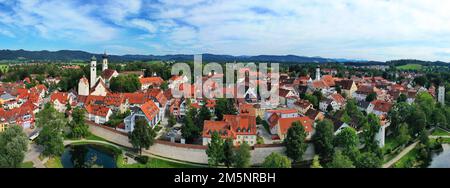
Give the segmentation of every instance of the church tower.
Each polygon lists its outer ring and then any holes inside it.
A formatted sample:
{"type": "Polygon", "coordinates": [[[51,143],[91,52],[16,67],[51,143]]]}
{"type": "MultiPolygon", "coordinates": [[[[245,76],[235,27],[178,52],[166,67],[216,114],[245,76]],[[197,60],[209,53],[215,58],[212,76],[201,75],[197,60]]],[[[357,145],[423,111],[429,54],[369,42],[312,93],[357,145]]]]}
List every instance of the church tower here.
{"type": "Polygon", "coordinates": [[[438,91],[438,102],[442,104],[443,105],[445,105],[445,87],[443,86],[439,86],[438,91]]]}
{"type": "Polygon", "coordinates": [[[316,80],[320,80],[321,79],[320,70],[320,66],[317,66],[316,71],[316,80]]]}
{"type": "Polygon", "coordinates": [[[106,50],[104,54],[102,57],[103,58],[102,63],[102,72],[106,70],[107,68],[108,70],[108,55],[106,54],[106,50]]]}
{"type": "Polygon", "coordinates": [[[97,80],[96,69],[96,64],[97,60],[95,56],[94,55],[91,59],[90,70],[90,88],[93,88],[95,85],[97,80]]]}

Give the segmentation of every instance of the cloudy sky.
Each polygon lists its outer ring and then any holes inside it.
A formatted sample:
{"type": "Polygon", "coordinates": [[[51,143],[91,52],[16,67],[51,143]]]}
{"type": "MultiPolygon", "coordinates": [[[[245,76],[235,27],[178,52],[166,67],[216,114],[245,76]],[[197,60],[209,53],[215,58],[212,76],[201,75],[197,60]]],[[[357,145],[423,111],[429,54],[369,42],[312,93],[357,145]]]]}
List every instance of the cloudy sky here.
{"type": "Polygon", "coordinates": [[[180,54],[209,53],[239,55],[257,55],[262,54],[279,55],[292,54],[296,55],[375,60],[385,60],[405,58],[450,61],[450,1],[430,0],[272,0],[106,0],[0,0],[0,49],[55,50],[65,49],[82,50],[99,53],[105,50],[114,54],[180,54]]]}

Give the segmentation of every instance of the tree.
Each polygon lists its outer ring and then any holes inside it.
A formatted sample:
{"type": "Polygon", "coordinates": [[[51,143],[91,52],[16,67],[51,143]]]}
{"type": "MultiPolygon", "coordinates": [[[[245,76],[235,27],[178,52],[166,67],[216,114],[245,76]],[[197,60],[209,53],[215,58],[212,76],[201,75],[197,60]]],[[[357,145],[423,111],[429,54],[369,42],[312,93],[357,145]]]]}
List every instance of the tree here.
{"type": "Polygon", "coordinates": [[[370,102],[374,101],[377,97],[376,93],[369,93],[371,94],[367,95],[366,100],[365,98],[366,102],[370,102]]]}
{"type": "Polygon", "coordinates": [[[400,124],[398,133],[396,137],[397,142],[401,145],[403,145],[407,144],[410,140],[411,138],[408,127],[408,124],[404,123],[403,123],[401,124],[400,124]]]}
{"type": "Polygon", "coordinates": [[[411,116],[411,112],[413,111],[413,107],[412,106],[405,102],[399,102],[394,105],[388,113],[388,118],[392,124],[388,127],[393,131],[394,135],[398,135],[398,128],[401,123],[406,122],[409,117],[411,116]]]}
{"type": "Polygon", "coordinates": [[[355,166],[353,164],[352,160],[350,160],[350,158],[344,155],[339,151],[336,151],[333,156],[333,157],[332,161],[327,164],[327,167],[330,168],[355,168],[355,166]]]}
{"type": "Polygon", "coordinates": [[[36,126],[42,127],[42,129],[39,136],[36,141],[38,145],[42,145],[44,149],[43,151],[43,155],[48,156],[58,156],[62,154],[64,150],[64,146],[63,142],[64,138],[63,131],[66,125],[67,125],[67,121],[63,113],[59,113],[59,112],[55,110],[51,104],[47,104],[42,111],[39,112],[36,116],[36,126]]]}
{"type": "Polygon", "coordinates": [[[211,166],[218,166],[223,159],[224,158],[223,149],[223,140],[222,140],[217,132],[214,132],[211,136],[211,140],[209,144],[208,142],[208,147],[206,151],[206,153],[208,157],[208,164],[211,166]]]}
{"type": "Polygon", "coordinates": [[[441,108],[436,108],[432,114],[430,124],[436,127],[443,127],[445,128],[447,124],[447,120],[444,114],[446,112],[441,108]]]}
{"type": "Polygon", "coordinates": [[[81,138],[86,137],[90,134],[88,125],[85,124],[84,119],[85,112],[83,108],[78,107],[74,109],[72,113],[72,121],[68,124],[71,130],[70,134],[69,136],[73,138],[81,138]]]}
{"type": "Polygon", "coordinates": [[[421,130],[425,129],[427,123],[427,119],[426,115],[422,109],[416,106],[413,110],[410,116],[408,117],[407,122],[408,124],[413,137],[416,138],[420,132],[421,130]]]}
{"type": "Polygon", "coordinates": [[[333,123],[330,120],[326,119],[324,120],[319,122],[316,126],[316,131],[312,138],[314,145],[315,150],[319,155],[322,159],[327,160],[331,158],[333,153],[334,147],[333,145],[334,133],[333,123]]]}
{"type": "Polygon", "coordinates": [[[382,161],[382,159],[378,157],[375,153],[370,152],[367,152],[360,154],[355,164],[356,167],[359,168],[377,168],[381,167],[382,161]]]}
{"type": "Polygon", "coordinates": [[[168,125],[169,127],[173,127],[176,123],[176,118],[171,114],[170,113],[168,120],[168,125]]]}
{"type": "Polygon", "coordinates": [[[317,155],[315,155],[313,159],[313,161],[310,167],[313,168],[323,168],[320,163],[319,156],[317,155]]]}
{"type": "Polygon", "coordinates": [[[233,144],[233,140],[230,138],[226,138],[223,144],[223,161],[224,165],[228,168],[234,163],[234,159],[233,144]]]}
{"type": "Polygon", "coordinates": [[[405,94],[401,93],[397,99],[397,103],[406,102],[407,100],[407,96],[405,94]]]}
{"type": "Polygon", "coordinates": [[[221,98],[217,99],[215,110],[215,113],[219,121],[223,119],[223,115],[230,114],[236,114],[237,112],[236,108],[234,106],[234,101],[231,99],[224,98],[221,98]]]}
{"type": "Polygon", "coordinates": [[[337,93],[340,94],[342,93],[342,89],[340,85],[336,85],[336,87],[335,88],[337,93]]]}
{"type": "Polygon", "coordinates": [[[359,139],[356,132],[353,128],[349,127],[345,127],[336,135],[335,142],[335,146],[336,146],[340,147],[345,149],[343,150],[349,149],[353,147],[357,147],[359,143],[359,139]]]}
{"type": "Polygon", "coordinates": [[[246,168],[250,167],[250,161],[251,157],[250,150],[250,146],[245,142],[240,145],[238,150],[236,151],[235,156],[234,167],[239,168],[246,168]]]}
{"type": "Polygon", "coordinates": [[[211,118],[211,113],[207,107],[205,106],[207,105],[203,105],[200,109],[199,113],[198,111],[198,115],[197,119],[199,122],[200,127],[198,128],[201,130],[203,130],[204,122],[206,120],[210,120],[211,118]]]}
{"type": "Polygon", "coordinates": [[[430,125],[430,122],[428,122],[433,117],[431,117],[433,113],[436,106],[436,102],[432,95],[427,92],[419,92],[416,97],[415,102],[417,105],[425,114],[426,115],[427,125],[430,125]]]}
{"type": "Polygon", "coordinates": [[[192,108],[190,108],[184,118],[184,125],[181,130],[182,136],[187,140],[190,142],[199,137],[200,135],[201,130],[200,127],[195,125],[194,120],[193,120],[195,116],[192,116],[192,113],[194,109],[196,112],[196,109],[192,108]]]}
{"type": "Polygon", "coordinates": [[[379,118],[374,114],[373,115],[372,113],[368,115],[368,123],[363,126],[363,130],[362,134],[365,145],[365,149],[368,151],[372,151],[378,148],[378,141],[374,138],[376,138],[376,135],[379,131],[381,127],[379,118]]]}
{"type": "Polygon", "coordinates": [[[291,162],[288,157],[287,157],[275,152],[273,152],[265,158],[263,164],[262,162],[262,167],[265,168],[291,168],[291,162]]]}
{"type": "Polygon", "coordinates": [[[345,123],[350,124],[350,123],[352,120],[350,116],[348,115],[347,111],[344,111],[344,112],[341,117],[340,120],[341,121],[345,123]]]}
{"type": "Polygon", "coordinates": [[[114,92],[133,92],[137,91],[141,89],[141,84],[137,75],[133,74],[128,74],[130,75],[120,75],[111,79],[110,82],[110,89],[114,92]]]}
{"type": "Polygon", "coordinates": [[[419,85],[422,86],[426,86],[426,83],[427,85],[429,81],[428,80],[426,77],[427,76],[421,76],[414,78],[414,82],[419,85]]]}
{"type": "Polygon", "coordinates": [[[305,100],[307,100],[316,108],[318,108],[319,104],[319,101],[317,97],[313,95],[305,94],[305,100]]]}
{"type": "Polygon", "coordinates": [[[5,132],[0,133],[0,168],[18,168],[21,164],[24,159],[27,149],[28,145],[28,141],[27,137],[20,126],[12,125],[11,126],[4,131],[5,132]]]}
{"type": "Polygon", "coordinates": [[[288,130],[287,135],[284,141],[286,145],[286,152],[287,156],[291,158],[294,162],[298,162],[302,160],[303,155],[306,150],[307,146],[306,142],[305,144],[306,133],[303,126],[298,122],[294,122],[290,128],[288,130]]]}
{"type": "Polygon", "coordinates": [[[156,134],[154,130],[150,127],[147,124],[146,120],[142,119],[138,119],[135,124],[134,129],[129,135],[129,139],[131,143],[135,149],[139,149],[139,152],[142,156],[142,150],[143,148],[148,149],[153,145],[156,134]]]}

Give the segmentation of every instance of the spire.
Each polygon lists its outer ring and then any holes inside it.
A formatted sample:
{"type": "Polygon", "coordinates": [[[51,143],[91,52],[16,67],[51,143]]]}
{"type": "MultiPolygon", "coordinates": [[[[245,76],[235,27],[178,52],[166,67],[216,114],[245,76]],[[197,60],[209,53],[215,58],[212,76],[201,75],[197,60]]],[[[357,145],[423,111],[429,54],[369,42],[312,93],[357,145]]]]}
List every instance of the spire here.
{"type": "Polygon", "coordinates": [[[91,61],[96,61],[97,60],[94,54],[91,58],[91,61]]]}

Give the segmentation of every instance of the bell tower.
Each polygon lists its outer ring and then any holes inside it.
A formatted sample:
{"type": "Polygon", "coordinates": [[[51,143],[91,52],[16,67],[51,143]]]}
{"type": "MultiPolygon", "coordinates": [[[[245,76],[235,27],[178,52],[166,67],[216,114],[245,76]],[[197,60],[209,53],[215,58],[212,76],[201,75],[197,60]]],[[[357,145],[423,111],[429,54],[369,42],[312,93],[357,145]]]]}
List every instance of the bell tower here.
{"type": "Polygon", "coordinates": [[[97,60],[95,56],[94,55],[91,59],[90,70],[90,88],[94,87],[96,83],[97,78],[96,71],[96,64],[97,60]]]}
{"type": "Polygon", "coordinates": [[[106,54],[106,50],[102,57],[103,58],[102,63],[102,71],[106,71],[104,70],[108,69],[108,55],[106,54]]]}

